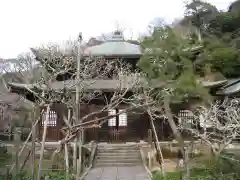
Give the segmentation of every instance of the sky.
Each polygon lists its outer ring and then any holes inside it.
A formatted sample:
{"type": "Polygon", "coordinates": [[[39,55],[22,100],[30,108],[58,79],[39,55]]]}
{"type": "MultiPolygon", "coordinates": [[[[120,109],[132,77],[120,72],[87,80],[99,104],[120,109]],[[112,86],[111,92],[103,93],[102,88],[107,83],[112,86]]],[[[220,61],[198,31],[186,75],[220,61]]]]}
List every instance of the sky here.
{"type": "MultiPolygon", "coordinates": [[[[0,58],[15,58],[20,53],[29,51],[29,48],[44,45],[50,42],[61,43],[67,40],[72,40],[76,39],[79,32],[82,32],[84,40],[86,40],[93,36],[98,36],[104,33],[108,33],[114,31],[118,26],[124,30],[124,34],[129,38],[136,38],[147,29],[147,25],[154,19],[158,17],[165,19],[166,22],[170,22],[177,18],[183,16],[184,10],[184,5],[183,0],[100,0],[0,0],[0,58]]],[[[226,9],[233,0],[207,0],[219,9],[226,9]]]]}

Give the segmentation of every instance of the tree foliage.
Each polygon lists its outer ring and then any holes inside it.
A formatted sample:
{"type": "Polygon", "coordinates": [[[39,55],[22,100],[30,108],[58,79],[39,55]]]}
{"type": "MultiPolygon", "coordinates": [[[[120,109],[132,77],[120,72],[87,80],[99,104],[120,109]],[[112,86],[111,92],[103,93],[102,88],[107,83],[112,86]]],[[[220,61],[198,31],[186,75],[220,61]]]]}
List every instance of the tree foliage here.
{"type": "Polygon", "coordinates": [[[192,1],[186,4],[185,17],[182,21],[181,23],[187,25],[185,24],[190,24],[197,27],[202,30],[206,28],[206,26],[214,17],[217,12],[218,14],[218,10],[216,7],[209,3],[199,0],[192,0],[192,1]]]}
{"type": "Polygon", "coordinates": [[[150,35],[143,38],[141,44],[144,54],[140,60],[139,65],[146,74],[149,79],[157,79],[161,82],[167,82],[169,83],[165,86],[170,92],[173,101],[178,101],[192,97],[203,96],[199,94],[207,93],[201,86],[198,81],[198,77],[196,74],[196,70],[193,64],[191,57],[193,53],[190,49],[198,45],[196,44],[192,44],[191,39],[185,39],[179,36],[175,33],[171,27],[164,25],[160,25],[162,26],[157,26],[152,29],[152,33],[150,35]]]}
{"type": "MultiPolygon", "coordinates": [[[[161,90],[155,90],[160,92],[163,103],[157,106],[158,109],[163,108],[165,115],[182,152],[185,152],[184,147],[183,138],[174,120],[173,110],[171,104],[176,101],[190,100],[197,97],[203,99],[209,99],[208,92],[201,85],[199,80],[213,74],[220,74],[218,78],[228,78],[239,77],[240,73],[239,44],[238,33],[240,24],[238,18],[240,18],[240,12],[235,9],[235,11],[222,12],[212,5],[198,0],[194,0],[186,5],[186,11],[184,19],[179,22],[179,25],[189,27],[190,32],[187,36],[183,33],[176,33],[176,24],[171,26],[160,24],[151,25],[150,35],[143,38],[141,44],[143,51],[143,55],[140,60],[139,65],[146,75],[150,82],[156,79],[160,82],[165,82],[161,90]],[[196,47],[201,47],[201,51],[196,51],[196,47]]],[[[184,177],[189,177],[187,164],[188,160],[185,154],[184,165],[184,177]]]]}
{"type": "MultiPolygon", "coordinates": [[[[143,71],[145,76],[149,82],[149,88],[151,89],[151,93],[144,92],[143,95],[148,94],[149,95],[146,99],[147,102],[150,99],[154,99],[154,107],[148,109],[147,111],[151,118],[153,117],[157,117],[156,111],[164,111],[174,136],[177,140],[182,154],[185,154],[184,147],[184,142],[180,132],[177,127],[176,123],[174,120],[172,110],[170,104],[175,103],[181,102],[184,100],[188,100],[194,97],[200,96],[205,97],[199,94],[205,92],[198,81],[196,76],[193,64],[191,57],[191,50],[193,45],[190,39],[179,36],[174,32],[172,28],[166,25],[162,24],[153,26],[149,35],[142,38],[141,46],[143,50],[143,54],[139,62],[139,66],[143,71]],[[155,88],[156,83],[163,83],[163,86],[159,88],[155,88]]],[[[188,178],[188,169],[187,158],[184,162],[184,167],[185,171],[184,176],[188,178]]],[[[164,166],[162,163],[162,170],[164,173],[164,166]]],[[[142,90],[146,91],[147,87],[142,90]]]]}
{"type": "Polygon", "coordinates": [[[204,47],[202,53],[198,56],[197,61],[197,66],[202,68],[201,71],[204,71],[204,67],[210,67],[212,72],[219,72],[223,74],[226,78],[232,78],[240,76],[240,60],[239,53],[240,43],[239,39],[240,29],[240,1],[238,0],[232,3],[229,8],[227,12],[220,11],[216,9],[213,5],[204,2],[200,0],[194,0],[186,5],[186,11],[185,16],[181,22],[183,24],[186,26],[190,24],[198,28],[201,34],[203,42],[204,47]]]}

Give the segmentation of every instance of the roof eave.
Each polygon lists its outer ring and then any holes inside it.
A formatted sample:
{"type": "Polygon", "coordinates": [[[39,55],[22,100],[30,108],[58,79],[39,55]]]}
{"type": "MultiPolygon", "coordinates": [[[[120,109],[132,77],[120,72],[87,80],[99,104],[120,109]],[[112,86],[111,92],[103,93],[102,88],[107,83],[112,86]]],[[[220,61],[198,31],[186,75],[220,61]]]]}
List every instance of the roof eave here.
{"type": "Polygon", "coordinates": [[[101,57],[116,58],[139,58],[143,55],[141,54],[85,54],[84,57],[92,57],[90,56],[95,57],[101,57]]]}
{"type": "Polygon", "coordinates": [[[202,86],[206,88],[215,88],[223,86],[226,84],[227,84],[227,80],[222,80],[220,81],[211,82],[209,81],[202,81],[202,86]]]}

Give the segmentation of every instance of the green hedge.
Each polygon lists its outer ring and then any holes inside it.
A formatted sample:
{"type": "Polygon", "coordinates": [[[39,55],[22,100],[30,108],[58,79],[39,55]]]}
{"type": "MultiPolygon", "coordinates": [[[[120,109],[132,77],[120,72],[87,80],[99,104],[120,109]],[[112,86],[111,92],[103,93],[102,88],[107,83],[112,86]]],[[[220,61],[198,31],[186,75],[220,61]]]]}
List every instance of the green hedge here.
{"type": "MultiPolygon", "coordinates": [[[[233,180],[239,179],[236,176],[236,174],[228,173],[230,174],[213,174],[210,170],[206,169],[202,169],[194,168],[195,169],[191,169],[190,174],[190,179],[188,180],[231,180],[235,179],[233,180]]],[[[181,180],[181,172],[171,172],[167,173],[165,179],[162,177],[160,172],[157,172],[153,174],[153,180],[181,180]]]]}
{"type": "MultiPolygon", "coordinates": [[[[238,158],[233,154],[231,154],[223,152],[219,158],[217,159],[211,159],[207,162],[206,163],[206,168],[192,168],[190,171],[190,180],[236,180],[240,180],[240,161],[236,160],[238,158]]],[[[168,172],[164,180],[180,180],[182,172],[168,172]]],[[[161,176],[161,172],[153,172],[153,180],[163,180],[163,177],[161,176]]]]}
{"type": "MultiPolygon", "coordinates": [[[[9,176],[9,180],[32,180],[32,178],[24,171],[20,172],[19,174],[15,175],[11,175],[9,176]]],[[[49,176],[49,180],[65,180],[66,178],[66,174],[63,172],[53,172],[55,173],[50,173],[46,175],[49,176]]],[[[4,176],[2,174],[0,177],[0,180],[4,180],[4,176]]],[[[75,178],[76,177],[70,176],[70,180],[74,180],[75,178]]],[[[40,178],[44,180],[44,177],[40,178]]]]}

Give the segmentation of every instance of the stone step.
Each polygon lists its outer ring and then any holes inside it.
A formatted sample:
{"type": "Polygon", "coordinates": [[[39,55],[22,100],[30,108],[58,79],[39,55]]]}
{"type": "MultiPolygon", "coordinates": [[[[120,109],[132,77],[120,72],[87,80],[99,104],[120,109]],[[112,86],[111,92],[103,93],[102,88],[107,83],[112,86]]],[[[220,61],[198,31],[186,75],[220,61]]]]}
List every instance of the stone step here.
{"type": "Polygon", "coordinates": [[[96,150],[100,152],[105,151],[129,151],[134,152],[135,151],[139,151],[139,149],[132,149],[118,148],[112,148],[102,149],[104,148],[100,149],[99,148],[96,150]]]}
{"type": "Polygon", "coordinates": [[[140,156],[140,154],[134,153],[135,154],[131,153],[127,154],[123,153],[99,153],[98,155],[97,153],[95,157],[108,158],[116,157],[119,158],[130,158],[128,157],[132,158],[131,157],[135,158],[139,158],[140,156]]]}
{"type": "Polygon", "coordinates": [[[133,158],[131,157],[136,158],[142,157],[139,155],[141,154],[110,154],[112,153],[108,154],[104,153],[106,154],[99,154],[95,155],[95,157],[108,158],[118,157],[119,158],[133,158]]]}
{"type": "Polygon", "coordinates": [[[139,147],[137,146],[130,146],[128,145],[129,146],[123,145],[119,146],[121,145],[115,146],[109,146],[111,145],[103,146],[99,146],[99,144],[97,148],[100,149],[139,149],[139,147]]]}
{"type": "Polygon", "coordinates": [[[122,154],[122,155],[129,154],[138,154],[141,152],[137,151],[124,151],[118,150],[112,151],[113,150],[109,151],[97,151],[96,154],[117,154],[115,155],[122,154]]]}
{"type": "Polygon", "coordinates": [[[141,165],[142,163],[139,148],[135,145],[126,145],[120,144],[122,145],[116,144],[118,145],[102,145],[97,147],[96,156],[95,155],[94,163],[95,167],[104,167],[119,166],[117,167],[124,166],[134,166],[141,165]]]}
{"type": "Polygon", "coordinates": [[[111,148],[118,149],[118,148],[125,149],[137,149],[140,147],[136,146],[96,146],[100,149],[113,149],[111,148]]]}
{"type": "Polygon", "coordinates": [[[111,162],[105,162],[103,163],[97,163],[93,166],[96,167],[117,167],[115,166],[119,167],[134,166],[139,166],[140,164],[139,163],[131,162],[126,162],[128,163],[124,162],[126,163],[113,162],[115,163],[111,162]]]}
{"type": "Polygon", "coordinates": [[[128,163],[132,162],[135,163],[139,163],[143,162],[139,159],[95,159],[95,161],[93,162],[98,163],[107,162],[112,163],[110,162],[115,163],[117,162],[118,163],[126,163],[124,162],[128,163]]]}
{"type": "Polygon", "coordinates": [[[139,150],[137,149],[97,149],[97,153],[100,152],[100,153],[103,152],[115,152],[113,153],[118,152],[122,152],[129,153],[134,152],[132,153],[136,152],[134,153],[139,153],[139,150]]]}
{"type": "Polygon", "coordinates": [[[108,163],[106,162],[113,163],[141,163],[141,160],[136,158],[134,158],[128,159],[130,158],[126,159],[116,159],[118,158],[114,159],[110,158],[112,159],[100,159],[102,158],[98,159],[95,160],[96,164],[101,163],[108,163]]]}
{"type": "Polygon", "coordinates": [[[140,155],[136,156],[138,155],[134,156],[95,156],[95,159],[141,159],[141,156],[140,155]]]}
{"type": "Polygon", "coordinates": [[[114,145],[108,144],[110,145],[98,145],[98,147],[103,148],[116,147],[125,147],[132,148],[136,148],[139,146],[135,145],[128,145],[124,144],[114,145]]]}
{"type": "Polygon", "coordinates": [[[98,146],[101,147],[125,147],[123,146],[130,147],[136,147],[140,146],[136,143],[98,143],[98,146]]]}

